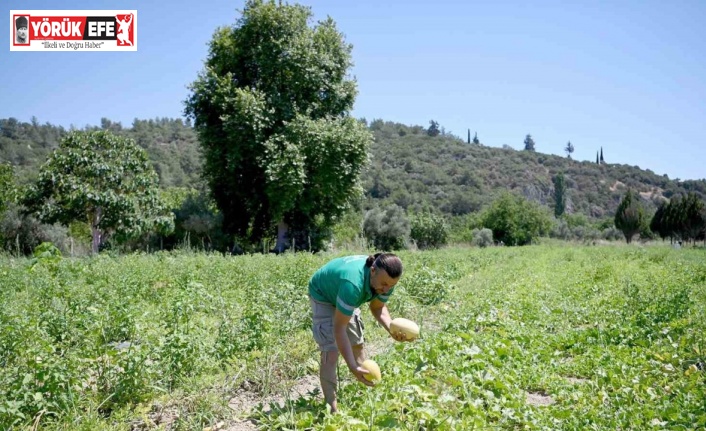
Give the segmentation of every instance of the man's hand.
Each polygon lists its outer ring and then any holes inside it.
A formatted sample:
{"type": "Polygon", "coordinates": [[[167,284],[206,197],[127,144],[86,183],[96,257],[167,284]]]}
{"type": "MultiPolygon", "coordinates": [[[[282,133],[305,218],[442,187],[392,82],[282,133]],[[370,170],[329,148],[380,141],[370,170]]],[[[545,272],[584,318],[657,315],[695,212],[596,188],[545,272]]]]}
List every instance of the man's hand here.
{"type": "Polygon", "coordinates": [[[402,332],[392,331],[390,331],[390,334],[393,339],[400,342],[409,342],[414,340],[407,338],[406,334],[402,332]]]}
{"type": "Polygon", "coordinates": [[[374,383],[370,381],[365,378],[365,374],[369,374],[369,371],[359,366],[355,368],[351,368],[351,371],[358,381],[368,386],[374,386],[374,383]]]}

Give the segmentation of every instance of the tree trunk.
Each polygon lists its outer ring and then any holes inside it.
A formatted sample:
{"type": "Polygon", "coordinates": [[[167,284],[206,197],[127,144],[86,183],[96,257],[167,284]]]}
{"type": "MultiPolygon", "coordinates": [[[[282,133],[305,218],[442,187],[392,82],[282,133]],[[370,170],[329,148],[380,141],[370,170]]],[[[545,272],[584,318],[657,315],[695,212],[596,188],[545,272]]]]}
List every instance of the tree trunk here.
{"type": "Polygon", "coordinates": [[[99,206],[95,211],[93,218],[91,221],[92,239],[92,250],[93,254],[97,254],[99,252],[99,248],[103,240],[101,231],[98,227],[101,220],[102,214],[102,210],[99,206]]]}
{"type": "Polygon", "coordinates": [[[288,226],[282,219],[278,224],[277,245],[276,243],[275,250],[278,253],[283,253],[286,248],[286,243],[288,228],[288,226]]]}

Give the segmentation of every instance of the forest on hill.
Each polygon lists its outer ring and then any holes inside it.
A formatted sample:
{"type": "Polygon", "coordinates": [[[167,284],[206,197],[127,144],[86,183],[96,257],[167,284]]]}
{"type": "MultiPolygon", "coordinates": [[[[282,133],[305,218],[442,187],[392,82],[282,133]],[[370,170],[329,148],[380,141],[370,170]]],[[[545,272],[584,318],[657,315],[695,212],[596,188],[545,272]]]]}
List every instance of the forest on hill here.
{"type": "MultiPolygon", "coordinates": [[[[363,198],[343,221],[337,232],[348,239],[360,234],[361,224],[367,212],[393,207],[401,209],[406,216],[429,212],[443,217],[449,225],[465,230],[479,227],[478,215],[504,193],[510,191],[551,212],[555,206],[555,180],[558,174],[563,174],[565,191],[565,212],[569,216],[568,227],[590,227],[597,232],[612,228],[614,215],[628,188],[637,192],[648,222],[659,206],[673,197],[691,193],[706,201],[706,180],[678,180],[635,166],[603,162],[583,161],[534,151],[488,146],[476,137],[467,140],[447,133],[433,120],[428,127],[375,120],[360,119],[374,136],[368,164],[362,175],[363,198]]],[[[132,140],[145,151],[159,179],[159,187],[171,202],[171,207],[176,217],[176,230],[169,243],[175,244],[188,235],[193,240],[214,242],[219,218],[207,196],[205,183],[201,178],[202,161],[196,132],[188,120],[161,118],[146,120],[135,119],[129,128],[103,117],[100,126],[85,125],[81,130],[90,131],[105,130],[132,140]]],[[[0,163],[11,164],[15,183],[21,188],[35,181],[41,166],[63,138],[76,127],[65,128],[47,123],[41,125],[35,117],[29,122],[0,118],[0,163]]],[[[6,228],[6,236],[20,237],[20,227],[6,228]]]]}
{"type": "Polygon", "coordinates": [[[405,208],[430,206],[450,215],[461,215],[477,211],[491,201],[500,191],[511,190],[550,208],[554,205],[552,178],[559,173],[565,174],[567,186],[567,213],[578,213],[594,219],[613,216],[622,197],[629,187],[639,192],[645,206],[653,211],[662,201],[675,195],[694,192],[702,199],[706,198],[706,180],[676,180],[636,166],[575,160],[550,154],[470,143],[452,135],[429,136],[428,130],[418,126],[407,126],[375,119],[369,126],[375,135],[372,153],[372,163],[365,178],[367,196],[372,200],[395,203],[405,208]]]}
{"type": "MultiPolygon", "coordinates": [[[[553,206],[553,176],[560,172],[565,173],[569,195],[567,213],[580,213],[594,219],[612,215],[626,189],[632,188],[639,192],[645,203],[653,209],[662,201],[675,195],[693,192],[706,200],[706,180],[681,180],[669,178],[638,166],[575,160],[550,154],[469,143],[456,136],[445,134],[430,136],[426,127],[412,126],[376,119],[368,124],[375,138],[370,157],[371,163],[362,178],[368,205],[394,203],[406,209],[437,208],[449,216],[466,214],[477,211],[489,203],[498,192],[506,190],[515,191],[543,205],[553,206]]],[[[189,122],[178,119],[161,118],[146,120],[135,119],[130,128],[103,118],[100,126],[84,126],[81,130],[107,130],[134,139],[136,143],[146,150],[159,177],[161,187],[166,189],[174,187],[199,188],[200,161],[197,137],[189,122]]],[[[15,174],[20,183],[27,183],[37,176],[38,168],[69,130],[48,123],[40,124],[35,118],[29,123],[10,118],[0,120],[0,163],[8,162],[15,167],[15,174]]]]}

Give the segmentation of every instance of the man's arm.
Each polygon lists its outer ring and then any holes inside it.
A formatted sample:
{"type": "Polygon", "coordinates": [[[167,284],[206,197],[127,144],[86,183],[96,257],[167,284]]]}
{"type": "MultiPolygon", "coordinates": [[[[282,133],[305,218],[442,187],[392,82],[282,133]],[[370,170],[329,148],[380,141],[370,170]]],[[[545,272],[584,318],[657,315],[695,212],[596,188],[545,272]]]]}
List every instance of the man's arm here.
{"type": "Polygon", "coordinates": [[[372,314],[375,318],[389,333],[390,329],[391,317],[385,303],[377,299],[373,299],[370,303],[369,307],[372,314]]]}
{"type": "Polygon", "coordinates": [[[353,352],[347,333],[347,327],[351,317],[343,314],[340,310],[336,309],[333,321],[333,329],[335,341],[339,351],[351,372],[356,376],[357,380],[369,386],[373,386],[373,383],[364,378],[364,374],[369,373],[359,366],[356,361],[353,352]]]}
{"type": "Polygon", "coordinates": [[[392,338],[398,341],[409,341],[404,334],[399,332],[393,333],[390,330],[390,325],[392,320],[387,307],[385,303],[377,299],[373,299],[370,303],[370,309],[372,314],[379,323],[385,328],[392,338]]]}

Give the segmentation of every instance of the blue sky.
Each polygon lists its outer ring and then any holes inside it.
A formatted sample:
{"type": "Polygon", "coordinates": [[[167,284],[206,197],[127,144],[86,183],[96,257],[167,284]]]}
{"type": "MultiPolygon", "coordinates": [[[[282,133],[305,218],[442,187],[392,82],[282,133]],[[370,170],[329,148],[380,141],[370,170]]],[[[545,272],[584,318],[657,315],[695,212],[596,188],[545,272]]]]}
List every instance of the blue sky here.
{"type": "MultiPolygon", "coordinates": [[[[347,1],[301,0],[301,4],[311,6],[317,20],[330,15],[353,46],[354,74],[359,89],[353,116],[427,126],[432,118],[448,131],[465,139],[469,127],[488,146],[521,148],[526,133],[532,133],[538,151],[560,155],[569,139],[575,147],[574,160],[593,160],[602,145],[606,162],[636,165],[673,178],[694,179],[706,178],[706,28],[706,1],[587,1],[583,2],[515,1],[347,1]]],[[[102,116],[129,126],[135,118],[182,117],[188,84],[195,79],[207,54],[207,44],[217,26],[234,24],[244,1],[176,1],[171,2],[108,0],[11,0],[4,2],[6,19],[0,21],[0,83],[0,118],[14,117],[27,122],[34,114],[41,123],[80,127],[99,124],[102,116]],[[41,52],[10,52],[8,42],[10,9],[136,9],[138,13],[138,52],[129,53],[41,52]]]]}

